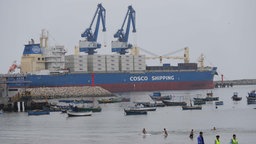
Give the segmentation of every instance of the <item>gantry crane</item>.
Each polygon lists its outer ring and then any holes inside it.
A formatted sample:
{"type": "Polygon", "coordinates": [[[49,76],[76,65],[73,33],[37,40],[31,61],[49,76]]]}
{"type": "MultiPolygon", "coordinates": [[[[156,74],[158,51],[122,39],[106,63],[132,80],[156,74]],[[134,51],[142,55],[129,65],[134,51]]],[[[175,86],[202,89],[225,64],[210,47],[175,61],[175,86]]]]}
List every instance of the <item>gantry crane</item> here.
{"type": "Polygon", "coordinates": [[[96,49],[101,47],[101,44],[97,42],[98,33],[100,24],[100,20],[102,23],[103,28],[102,31],[105,32],[106,30],[105,23],[106,11],[102,4],[98,4],[97,9],[95,13],[89,28],[86,29],[81,35],[81,37],[87,38],[85,40],[81,40],[79,43],[79,51],[82,52],[88,53],[88,55],[92,55],[97,52],[95,51],[96,49]],[[92,32],[92,26],[96,17],[97,15],[97,19],[95,29],[93,34],[92,32]]]}
{"type": "Polygon", "coordinates": [[[115,41],[112,41],[111,45],[112,47],[112,52],[116,52],[122,55],[126,54],[127,52],[128,54],[127,49],[130,49],[132,46],[132,44],[128,44],[129,33],[130,29],[130,25],[132,22],[133,31],[131,32],[136,32],[135,21],[135,10],[131,7],[133,6],[128,6],[128,10],[126,14],[125,18],[121,27],[114,35],[114,38],[119,38],[115,41]],[[124,34],[124,29],[123,29],[126,22],[127,20],[127,25],[125,33],[124,34]]]}

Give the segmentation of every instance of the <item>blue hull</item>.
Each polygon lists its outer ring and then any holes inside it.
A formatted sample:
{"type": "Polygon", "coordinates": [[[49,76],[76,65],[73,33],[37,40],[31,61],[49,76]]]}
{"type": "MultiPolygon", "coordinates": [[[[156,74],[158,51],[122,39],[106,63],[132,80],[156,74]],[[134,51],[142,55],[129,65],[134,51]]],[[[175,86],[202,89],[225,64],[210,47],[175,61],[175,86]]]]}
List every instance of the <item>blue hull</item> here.
{"type": "Polygon", "coordinates": [[[49,115],[51,113],[48,111],[28,111],[28,115],[49,115]]]}
{"type": "Polygon", "coordinates": [[[179,90],[202,89],[209,89],[214,87],[213,80],[214,75],[216,71],[216,67],[211,70],[203,71],[190,70],[192,71],[178,71],[156,72],[132,73],[126,72],[106,73],[70,73],[54,75],[28,75],[22,79],[19,80],[15,79],[9,79],[9,81],[16,81],[16,83],[10,83],[9,86],[10,88],[15,87],[24,87],[26,84],[26,87],[52,87],[75,86],[99,86],[104,88],[112,92],[118,92],[141,91],[146,91],[169,90],[179,90]],[[28,83],[17,83],[17,81],[25,81],[28,83]]]}

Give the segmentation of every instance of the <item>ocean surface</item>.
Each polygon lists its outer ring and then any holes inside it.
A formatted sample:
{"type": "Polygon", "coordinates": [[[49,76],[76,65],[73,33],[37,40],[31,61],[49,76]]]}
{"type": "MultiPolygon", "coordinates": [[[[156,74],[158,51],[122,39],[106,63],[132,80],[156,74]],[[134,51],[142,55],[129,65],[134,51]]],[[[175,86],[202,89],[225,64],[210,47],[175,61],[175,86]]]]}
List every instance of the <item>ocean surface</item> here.
{"type": "MultiPolygon", "coordinates": [[[[192,110],[184,111],[179,107],[158,107],[156,111],[147,113],[149,115],[126,116],[123,109],[132,103],[123,103],[101,104],[102,112],[96,113],[89,117],[70,117],[60,112],[51,112],[50,115],[32,116],[28,116],[26,112],[16,112],[0,114],[0,144],[60,144],[197,144],[196,138],[201,130],[204,134],[204,139],[206,144],[213,144],[216,135],[220,135],[220,140],[222,144],[228,144],[233,134],[236,134],[239,144],[252,144],[256,142],[256,108],[256,104],[247,105],[246,98],[248,92],[256,88],[256,85],[248,86],[235,86],[231,88],[220,88],[209,90],[175,91],[165,91],[162,93],[172,94],[176,100],[184,100],[188,102],[194,97],[205,97],[206,93],[212,91],[214,96],[218,96],[220,100],[224,102],[224,105],[216,107],[213,101],[203,105],[203,110],[192,110]],[[243,97],[242,101],[234,102],[231,98],[234,92],[238,92],[239,96],[243,97]],[[191,129],[194,129],[194,139],[190,139],[189,136],[191,129]],[[169,134],[166,138],[163,134],[163,128],[166,128],[169,134]],[[144,127],[149,134],[143,135],[141,132],[144,127]],[[212,130],[214,126],[217,130],[212,130]]],[[[152,92],[134,92],[132,93],[122,93],[117,95],[131,97],[131,101],[149,101],[151,97],[147,96],[152,92]]]]}

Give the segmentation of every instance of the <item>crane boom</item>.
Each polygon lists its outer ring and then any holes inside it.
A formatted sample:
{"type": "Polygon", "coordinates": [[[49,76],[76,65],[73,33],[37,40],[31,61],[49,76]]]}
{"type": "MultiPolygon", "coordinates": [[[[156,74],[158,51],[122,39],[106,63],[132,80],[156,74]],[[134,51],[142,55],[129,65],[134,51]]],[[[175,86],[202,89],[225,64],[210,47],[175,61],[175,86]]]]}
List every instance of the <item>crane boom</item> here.
{"type": "Polygon", "coordinates": [[[101,47],[101,44],[99,43],[97,43],[98,32],[99,30],[100,22],[101,20],[103,28],[102,31],[105,32],[106,30],[105,24],[106,16],[106,11],[102,4],[98,4],[96,11],[94,15],[91,23],[89,28],[88,28],[81,34],[81,38],[82,37],[86,38],[86,40],[80,40],[79,45],[79,51],[82,52],[89,53],[87,54],[92,55],[97,52],[95,51],[96,49],[101,47]],[[96,18],[97,15],[97,19],[94,32],[92,34],[92,26],[96,18]]]}
{"type": "Polygon", "coordinates": [[[189,49],[190,48],[186,47],[185,48],[175,51],[171,53],[168,54],[173,54],[178,52],[182,50],[184,51],[184,55],[182,56],[167,56],[167,54],[165,55],[159,56],[155,54],[140,48],[142,50],[145,52],[150,54],[154,56],[146,57],[146,59],[159,59],[161,64],[164,58],[165,59],[183,59],[184,61],[184,63],[189,63],[189,49]]]}
{"type": "Polygon", "coordinates": [[[112,41],[111,46],[112,44],[112,52],[116,52],[122,55],[126,54],[127,53],[127,49],[130,49],[132,46],[132,44],[128,44],[128,42],[130,27],[130,26],[132,22],[133,31],[131,32],[136,32],[135,21],[135,11],[132,7],[131,4],[129,7],[128,5],[128,10],[126,14],[125,18],[121,27],[114,35],[114,38],[118,38],[117,39],[116,41],[112,41]],[[127,23],[126,30],[124,34],[124,26],[127,21],[127,23]]]}

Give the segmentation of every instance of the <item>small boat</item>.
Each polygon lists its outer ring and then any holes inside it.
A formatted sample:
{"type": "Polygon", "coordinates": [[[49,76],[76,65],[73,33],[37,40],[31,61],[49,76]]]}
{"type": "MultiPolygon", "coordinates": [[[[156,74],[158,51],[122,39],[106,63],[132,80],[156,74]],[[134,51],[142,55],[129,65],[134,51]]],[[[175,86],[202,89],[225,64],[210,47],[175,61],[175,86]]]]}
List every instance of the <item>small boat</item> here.
{"type": "Polygon", "coordinates": [[[248,97],[256,97],[256,90],[252,90],[252,91],[248,93],[248,97]]]}
{"type": "Polygon", "coordinates": [[[1,108],[0,113],[1,114],[3,114],[3,110],[1,108]]]}
{"type": "Polygon", "coordinates": [[[73,117],[86,116],[91,116],[92,115],[92,111],[82,111],[78,112],[74,111],[67,111],[67,113],[69,117],[73,117]]]}
{"type": "Polygon", "coordinates": [[[31,110],[33,111],[28,111],[28,114],[29,116],[34,115],[49,115],[50,113],[50,111],[44,110],[31,110]]]}
{"type": "Polygon", "coordinates": [[[155,101],[155,106],[158,107],[164,107],[166,105],[161,101],[155,101]]]}
{"type": "Polygon", "coordinates": [[[84,110],[87,111],[97,112],[101,112],[102,110],[103,109],[99,106],[97,107],[85,107],[84,110]]]}
{"type": "Polygon", "coordinates": [[[156,111],[157,108],[155,107],[141,107],[140,110],[145,111],[156,111]]]}
{"type": "Polygon", "coordinates": [[[238,93],[236,92],[234,92],[232,97],[233,101],[238,101],[242,100],[242,97],[238,97],[238,93]]]}
{"type": "Polygon", "coordinates": [[[223,105],[225,103],[222,101],[217,101],[216,100],[215,105],[223,105]]]}
{"type": "Polygon", "coordinates": [[[63,99],[59,100],[59,102],[68,103],[93,103],[93,100],[83,100],[85,99],[77,100],[66,99],[63,99]]]}
{"type": "Polygon", "coordinates": [[[172,101],[168,100],[163,100],[162,102],[167,106],[186,106],[187,104],[187,103],[183,101],[181,102],[172,101]]]}
{"type": "Polygon", "coordinates": [[[193,101],[194,105],[201,105],[206,104],[206,101],[202,100],[195,100],[193,101]]]}
{"type": "Polygon", "coordinates": [[[67,109],[61,109],[61,113],[67,113],[67,109]]]}
{"type": "Polygon", "coordinates": [[[131,108],[125,108],[124,111],[126,115],[146,115],[147,113],[147,111],[139,109],[131,108]]]}
{"type": "Polygon", "coordinates": [[[254,90],[252,90],[252,91],[248,93],[247,100],[247,104],[256,104],[256,91],[254,90]]]}
{"type": "Polygon", "coordinates": [[[95,107],[95,106],[86,107],[86,106],[81,107],[77,106],[71,106],[70,109],[75,112],[86,112],[90,111],[95,112],[101,112],[102,110],[103,109],[99,106],[95,107]]]}
{"type": "Polygon", "coordinates": [[[135,106],[133,107],[129,107],[130,109],[134,109],[144,111],[156,111],[156,107],[146,107],[142,104],[135,104],[135,106]]]}
{"type": "Polygon", "coordinates": [[[171,100],[172,96],[170,95],[162,95],[162,93],[160,92],[153,92],[153,94],[148,95],[150,96],[152,100],[158,101],[167,100],[171,100]]]}
{"type": "Polygon", "coordinates": [[[248,96],[247,99],[247,104],[256,104],[256,97],[254,97],[248,96]]]}
{"type": "Polygon", "coordinates": [[[202,106],[201,105],[199,106],[182,106],[182,110],[202,110],[202,106]]]}
{"type": "Polygon", "coordinates": [[[202,106],[200,105],[193,106],[192,104],[192,100],[190,100],[190,105],[186,105],[182,106],[182,110],[201,110],[202,108],[202,106]]]}
{"type": "Polygon", "coordinates": [[[140,104],[144,106],[145,107],[163,107],[166,105],[161,101],[157,101],[153,102],[135,102],[135,105],[140,105],[140,104]]]}
{"type": "Polygon", "coordinates": [[[199,102],[199,100],[204,101],[218,101],[219,99],[219,97],[213,97],[213,93],[212,92],[208,92],[210,93],[207,93],[205,98],[194,98],[194,100],[198,100],[199,102]]]}

